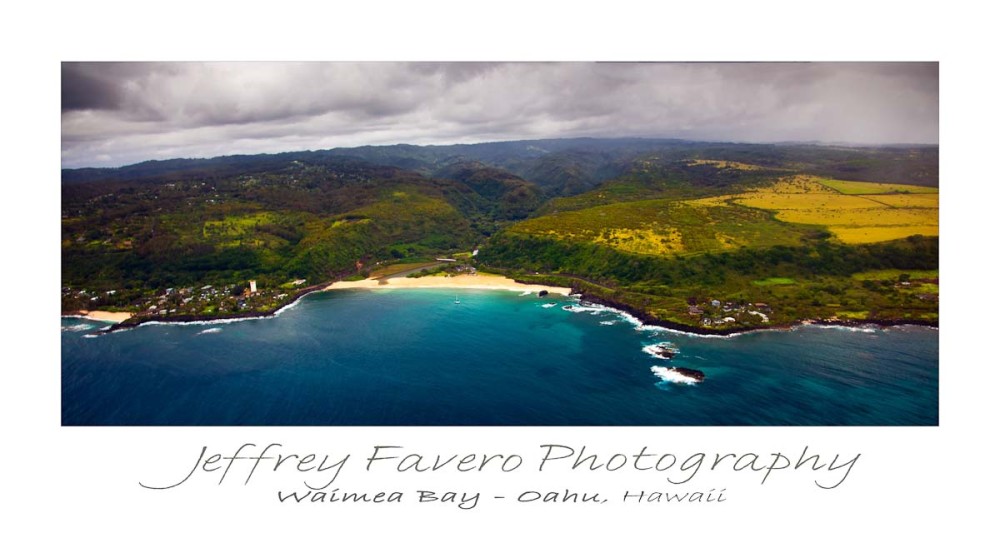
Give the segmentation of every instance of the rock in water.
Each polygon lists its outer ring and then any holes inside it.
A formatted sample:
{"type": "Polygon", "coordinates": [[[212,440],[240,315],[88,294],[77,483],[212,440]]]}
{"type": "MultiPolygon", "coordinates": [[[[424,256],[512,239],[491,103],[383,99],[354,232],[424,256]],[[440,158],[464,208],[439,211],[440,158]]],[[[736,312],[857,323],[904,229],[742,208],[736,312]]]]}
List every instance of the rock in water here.
{"type": "Polygon", "coordinates": [[[540,298],[545,296],[549,294],[550,293],[546,290],[541,290],[540,292],[539,290],[538,297],[540,298]]]}
{"type": "Polygon", "coordinates": [[[675,367],[671,369],[682,375],[695,380],[700,383],[704,381],[705,375],[704,373],[698,370],[685,368],[681,367],[675,367]]]}
{"type": "Polygon", "coordinates": [[[667,347],[662,346],[658,346],[653,349],[654,356],[660,358],[668,360],[672,359],[677,352],[677,350],[667,347]]]}
{"type": "Polygon", "coordinates": [[[672,359],[675,355],[679,354],[679,350],[672,343],[664,342],[659,344],[644,346],[643,351],[653,357],[660,359],[668,360],[672,359]]]}

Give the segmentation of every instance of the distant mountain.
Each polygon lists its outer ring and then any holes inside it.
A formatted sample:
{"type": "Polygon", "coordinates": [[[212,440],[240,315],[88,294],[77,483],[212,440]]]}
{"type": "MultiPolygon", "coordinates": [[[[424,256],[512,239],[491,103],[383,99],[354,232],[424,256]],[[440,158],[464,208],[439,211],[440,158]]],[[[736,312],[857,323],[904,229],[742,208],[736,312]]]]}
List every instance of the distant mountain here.
{"type": "Polygon", "coordinates": [[[254,173],[279,171],[297,163],[316,165],[332,164],[341,167],[366,163],[363,159],[335,155],[330,151],[304,151],[273,154],[239,155],[225,156],[203,159],[174,159],[158,161],[148,161],[116,168],[98,168],[62,169],[63,184],[93,181],[112,180],[118,181],[144,179],[222,178],[254,173]]]}
{"type": "Polygon", "coordinates": [[[792,169],[849,180],[938,186],[938,146],[907,146],[873,147],[701,142],[667,139],[622,138],[618,139],[578,138],[429,146],[406,145],[374,146],[267,154],[226,156],[204,159],[178,159],[145,162],[118,168],[63,169],[63,183],[109,180],[196,177],[224,177],[257,172],[278,171],[297,164],[347,166],[353,161],[398,168],[430,176],[456,164],[477,163],[501,169],[536,185],[548,196],[568,196],[588,191],[605,181],[623,175],[640,159],[657,158],[662,161],[701,159],[735,161],[767,167],[792,169]]]}

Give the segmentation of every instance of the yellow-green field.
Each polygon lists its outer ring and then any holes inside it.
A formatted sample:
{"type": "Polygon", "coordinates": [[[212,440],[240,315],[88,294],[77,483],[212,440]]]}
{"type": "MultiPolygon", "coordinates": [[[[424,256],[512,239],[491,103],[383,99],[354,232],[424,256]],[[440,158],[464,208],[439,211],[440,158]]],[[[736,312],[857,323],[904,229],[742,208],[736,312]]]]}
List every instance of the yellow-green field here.
{"type": "Polygon", "coordinates": [[[237,237],[245,235],[260,225],[272,223],[277,219],[274,213],[266,212],[259,212],[246,215],[230,215],[221,220],[209,220],[204,223],[202,232],[204,237],[237,237]]]}
{"type": "Polygon", "coordinates": [[[846,243],[869,243],[900,239],[915,235],[933,236],[938,235],[938,225],[930,226],[876,226],[852,227],[837,226],[829,228],[840,240],[846,243]]]}
{"type": "Polygon", "coordinates": [[[765,247],[779,245],[797,245],[812,228],[784,224],[776,220],[767,212],[738,205],[719,203],[682,202],[667,200],[648,200],[635,202],[625,202],[549,215],[523,221],[511,227],[512,232],[599,244],[632,253],[652,255],[679,255],[728,250],[746,247],[765,247]]]}
{"type": "Polygon", "coordinates": [[[810,194],[798,194],[780,193],[765,190],[741,195],[736,202],[751,207],[773,210],[801,210],[838,211],[845,210],[881,208],[885,206],[864,197],[839,194],[826,194],[822,193],[810,194]]]}
{"type": "MultiPolygon", "coordinates": [[[[827,207],[831,204],[821,204],[817,205],[803,204],[809,207],[780,209],[777,216],[779,220],[803,224],[817,224],[827,226],[835,233],[841,229],[874,227],[879,228],[897,227],[901,228],[914,227],[926,228],[937,226],[937,209],[891,208],[877,205],[867,208],[845,208],[827,207]]],[[[743,204],[754,207],[763,207],[750,202],[743,204]]],[[[776,209],[771,206],[766,209],[776,209]]]]}
{"type": "Polygon", "coordinates": [[[927,187],[841,181],[802,175],[782,179],[768,187],[751,190],[741,194],[728,195],[689,201],[689,205],[706,206],[739,205],[773,211],[778,220],[792,223],[824,226],[842,242],[854,244],[892,240],[914,235],[938,236],[938,189],[927,187]]]}
{"type": "Polygon", "coordinates": [[[894,207],[906,207],[929,208],[937,209],[939,200],[938,194],[928,194],[922,193],[920,194],[903,194],[881,195],[867,195],[858,197],[864,198],[894,207]]]}
{"type": "Polygon", "coordinates": [[[793,285],[797,283],[794,279],[785,277],[772,277],[764,279],[752,281],[753,285],[760,286],[790,285],[793,285]]]}
{"type": "Polygon", "coordinates": [[[724,169],[728,168],[745,171],[763,170],[765,168],[755,165],[732,161],[720,160],[707,160],[696,159],[688,161],[688,166],[705,165],[709,165],[719,169],[724,169]]]}
{"type": "Polygon", "coordinates": [[[625,228],[613,228],[594,237],[593,241],[625,252],[643,254],[676,254],[684,251],[682,236],[676,228],[664,227],[660,228],[633,229],[625,228]]]}
{"type": "Polygon", "coordinates": [[[824,194],[837,193],[837,190],[827,186],[822,183],[823,179],[816,176],[803,174],[799,174],[778,181],[767,189],[774,193],[793,194],[824,194]]]}
{"type": "Polygon", "coordinates": [[[818,182],[823,185],[843,194],[855,195],[866,194],[884,194],[915,193],[936,194],[939,192],[936,188],[912,185],[890,184],[836,180],[824,178],[817,178],[818,182]]]}
{"type": "Polygon", "coordinates": [[[353,218],[349,219],[339,219],[333,221],[330,227],[335,228],[351,224],[368,224],[372,222],[372,220],[368,218],[353,218]]]}

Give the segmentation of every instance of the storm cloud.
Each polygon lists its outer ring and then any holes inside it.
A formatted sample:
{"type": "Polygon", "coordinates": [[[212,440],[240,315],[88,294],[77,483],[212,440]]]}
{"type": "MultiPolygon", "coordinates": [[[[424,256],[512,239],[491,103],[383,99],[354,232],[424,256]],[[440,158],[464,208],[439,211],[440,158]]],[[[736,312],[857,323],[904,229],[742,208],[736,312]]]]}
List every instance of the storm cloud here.
{"type": "Polygon", "coordinates": [[[938,142],[938,64],[932,63],[363,63],[64,63],[62,67],[62,167],[117,166],[145,160],[399,143],[430,144],[583,136],[606,137],[637,136],[749,142],[815,141],[873,144],[938,142]]]}

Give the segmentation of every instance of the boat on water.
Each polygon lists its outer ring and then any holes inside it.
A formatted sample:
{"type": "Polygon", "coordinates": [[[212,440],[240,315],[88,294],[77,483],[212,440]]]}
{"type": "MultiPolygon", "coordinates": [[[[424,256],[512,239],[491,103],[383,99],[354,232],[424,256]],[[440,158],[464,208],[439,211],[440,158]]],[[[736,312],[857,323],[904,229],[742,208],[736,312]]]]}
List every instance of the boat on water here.
{"type": "Polygon", "coordinates": [[[457,295],[456,294],[454,302],[455,304],[459,304],[461,303],[457,295]]]}

